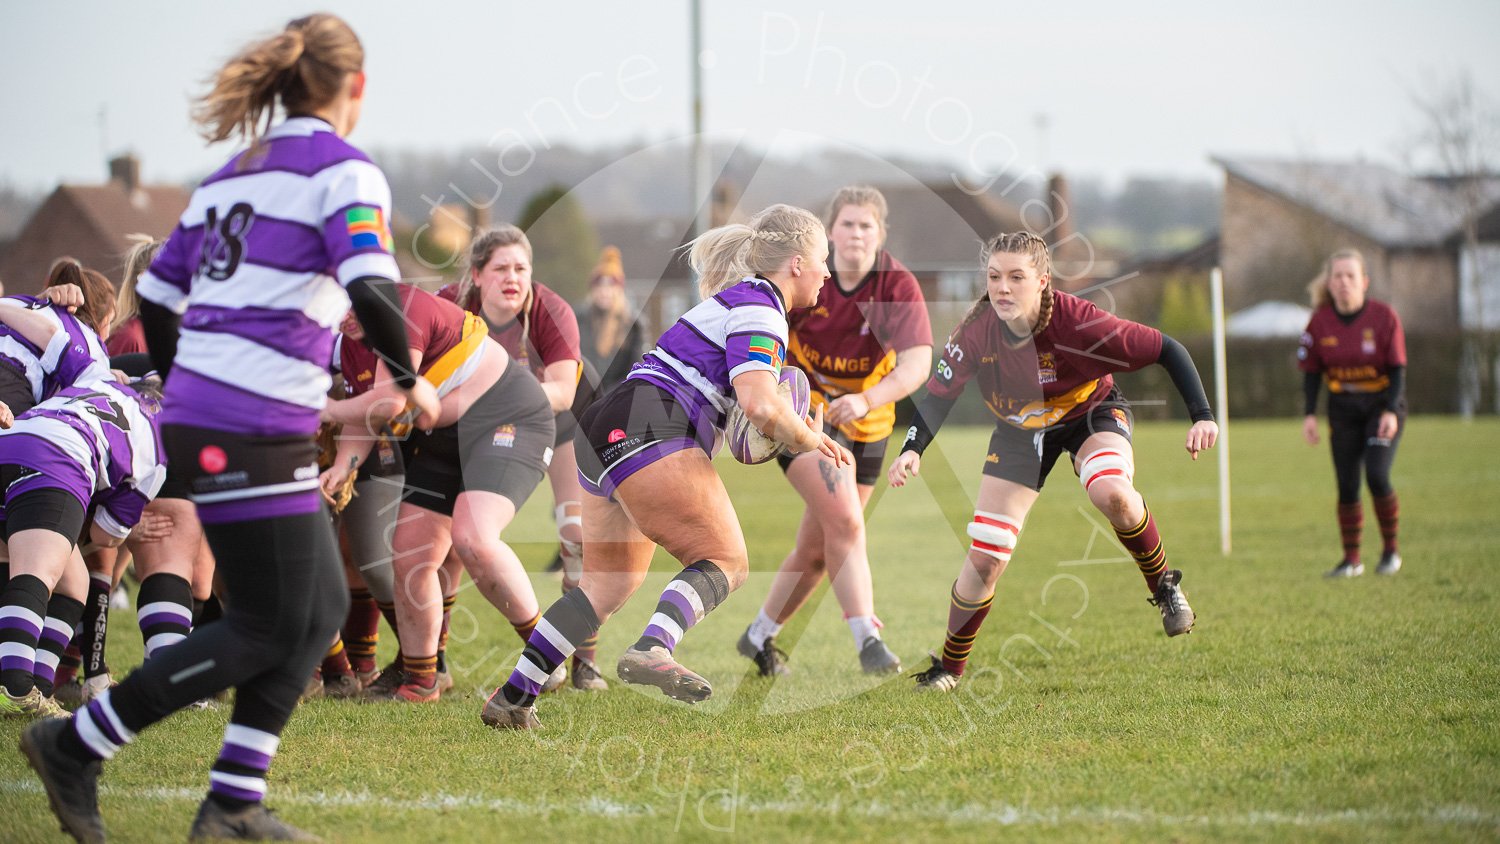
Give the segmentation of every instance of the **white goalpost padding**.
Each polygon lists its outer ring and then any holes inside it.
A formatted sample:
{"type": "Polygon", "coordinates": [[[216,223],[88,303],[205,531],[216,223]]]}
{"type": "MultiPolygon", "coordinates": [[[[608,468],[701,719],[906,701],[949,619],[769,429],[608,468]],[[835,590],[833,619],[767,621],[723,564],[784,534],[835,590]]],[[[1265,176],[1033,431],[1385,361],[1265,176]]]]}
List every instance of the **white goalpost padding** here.
{"type": "Polygon", "coordinates": [[[1226,337],[1222,270],[1216,266],[1210,273],[1211,300],[1214,352],[1215,397],[1219,435],[1216,448],[1218,460],[1219,486],[1219,514],[1221,553],[1227,557],[1231,551],[1230,485],[1229,465],[1230,461],[1228,427],[1226,337]]]}

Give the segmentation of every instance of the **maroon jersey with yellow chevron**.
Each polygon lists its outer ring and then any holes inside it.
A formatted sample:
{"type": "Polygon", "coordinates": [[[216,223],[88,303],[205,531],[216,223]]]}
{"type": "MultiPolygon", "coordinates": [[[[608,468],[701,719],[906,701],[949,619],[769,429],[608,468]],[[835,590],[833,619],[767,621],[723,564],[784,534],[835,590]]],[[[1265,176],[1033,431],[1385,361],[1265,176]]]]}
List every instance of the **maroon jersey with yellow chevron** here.
{"type": "MultiPolygon", "coordinates": [[[[840,287],[836,274],[824,285],[814,306],[793,311],[788,315],[791,337],[788,360],[808,374],[815,404],[824,404],[840,396],[869,389],[894,369],[896,353],[917,346],[930,346],[933,342],[925,301],[918,283],[910,271],[883,249],[870,272],[849,292],[840,287]]],[[[838,427],[845,436],[856,442],[876,442],[890,436],[895,423],[894,403],[871,409],[865,417],[838,427]]]]}
{"type": "Polygon", "coordinates": [[[1363,308],[1350,319],[1340,316],[1331,305],[1322,305],[1315,310],[1301,339],[1298,351],[1299,367],[1303,372],[1322,374],[1331,393],[1379,393],[1389,386],[1389,368],[1407,365],[1404,332],[1398,315],[1388,304],[1368,299],[1363,308]]]}
{"type": "Polygon", "coordinates": [[[961,326],[951,335],[927,389],[938,398],[956,399],[970,380],[977,379],[985,403],[999,420],[1021,429],[1041,429],[1082,416],[1110,392],[1114,372],[1133,371],[1157,362],[1162,349],[1162,334],[1159,330],[1114,316],[1083,299],[1057,291],[1049,325],[1033,338],[1018,339],[1011,335],[992,308],[985,304],[976,319],[961,326]]]}

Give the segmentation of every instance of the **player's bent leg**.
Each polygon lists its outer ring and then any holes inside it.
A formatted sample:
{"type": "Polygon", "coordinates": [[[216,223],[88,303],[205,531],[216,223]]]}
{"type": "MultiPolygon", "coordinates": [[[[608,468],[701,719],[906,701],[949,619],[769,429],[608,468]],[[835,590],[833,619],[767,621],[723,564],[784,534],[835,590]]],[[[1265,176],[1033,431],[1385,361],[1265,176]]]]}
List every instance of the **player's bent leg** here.
{"type": "Polygon", "coordinates": [[[401,682],[392,693],[393,697],[407,688],[402,700],[423,701],[436,700],[437,649],[440,631],[443,596],[439,573],[451,546],[451,517],[408,503],[402,503],[393,542],[393,570],[395,578],[396,613],[399,623],[403,668],[401,682]]]}

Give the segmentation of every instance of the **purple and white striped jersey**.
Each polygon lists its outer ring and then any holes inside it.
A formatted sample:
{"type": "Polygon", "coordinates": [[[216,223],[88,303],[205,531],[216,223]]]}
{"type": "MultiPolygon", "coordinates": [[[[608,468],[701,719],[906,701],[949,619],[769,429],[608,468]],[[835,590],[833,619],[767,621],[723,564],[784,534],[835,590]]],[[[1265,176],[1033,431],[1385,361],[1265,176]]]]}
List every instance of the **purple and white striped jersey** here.
{"type": "Polygon", "coordinates": [[[627,378],[644,380],[663,389],[692,413],[695,424],[707,421],[722,432],[726,414],[735,402],[731,381],[742,372],[762,369],[778,377],[784,359],[788,329],[785,304],[779,290],[767,280],[752,277],[743,280],[692,307],[659,338],[657,345],[634,366],[627,378]]]}
{"type": "MultiPolygon", "coordinates": [[[[143,408],[143,399],[129,387],[105,378],[86,386],[67,387],[17,418],[11,428],[0,430],[0,463],[19,466],[37,471],[41,485],[65,489],[85,507],[95,506],[95,522],[112,536],[123,538],[140,519],[145,505],[157,495],[165,478],[166,472],[156,415],[143,408]]],[[[14,485],[27,484],[23,478],[14,485]]]]}
{"type": "Polygon", "coordinates": [[[63,387],[91,383],[96,380],[109,377],[108,356],[103,345],[93,330],[63,308],[52,306],[48,300],[29,296],[0,297],[0,307],[28,308],[50,320],[59,329],[45,349],[40,348],[6,325],[0,322],[0,365],[9,366],[24,375],[31,388],[34,402],[40,403],[63,387]]]}
{"type": "Polygon", "coordinates": [[[315,430],[331,381],[328,370],[336,327],[351,305],[343,288],[361,276],[400,280],[389,233],[390,191],[383,173],[361,152],[337,136],[328,122],[312,117],[292,117],[269,131],[258,148],[240,153],[197,188],[173,233],[138,285],[140,296],[183,314],[179,344],[166,395],[163,422],[263,436],[310,434],[315,430]]]}

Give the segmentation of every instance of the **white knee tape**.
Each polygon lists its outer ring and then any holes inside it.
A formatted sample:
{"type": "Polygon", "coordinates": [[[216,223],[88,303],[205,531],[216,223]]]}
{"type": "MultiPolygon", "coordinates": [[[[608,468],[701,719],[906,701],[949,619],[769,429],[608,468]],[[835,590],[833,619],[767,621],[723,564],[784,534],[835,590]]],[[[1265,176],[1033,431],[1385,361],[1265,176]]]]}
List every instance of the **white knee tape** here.
{"type": "Polygon", "coordinates": [[[568,554],[575,557],[582,555],[582,542],[567,539],[562,532],[568,527],[577,527],[581,537],[582,525],[581,515],[569,515],[567,511],[570,506],[581,510],[581,502],[576,501],[560,502],[556,507],[554,515],[560,541],[568,554]]]}
{"type": "Polygon", "coordinates": [[[1020,527],[1019,520],[1008,516],[976,510],[973,521],[967,526],[967,533],[972,540],[971,549],[986,554],[1004,562],[1008,561],[1016,544],[1020,527]]]}
{"type": "Polygon", "coordinates": [[[1128,482],[1133,478],[1133,465],[1121,452],[1109,449],[1103,449],[1093,453],[1083,460],[1079,467],[1080,482],[1087,491],[1095,481],[1105,477],[1122,477],[1128,482]]]}

